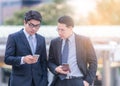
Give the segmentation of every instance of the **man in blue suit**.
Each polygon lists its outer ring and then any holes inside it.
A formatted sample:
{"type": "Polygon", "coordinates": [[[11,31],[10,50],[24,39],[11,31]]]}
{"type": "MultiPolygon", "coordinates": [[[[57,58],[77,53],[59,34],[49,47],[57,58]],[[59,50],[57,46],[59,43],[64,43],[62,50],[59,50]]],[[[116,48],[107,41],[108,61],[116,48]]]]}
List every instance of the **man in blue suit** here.
{"type": "Polygon", "coordinates": [[[27,12],[26,13],[24,19],[24,26],[25,28],[15,33],[9,35],[7,42],[5,54],[5,58],[4,60],[6,64],[11,65],[12,65],[12,70],[11,75],[9,81],[9,86],[47,86],[48,82],[47,78],[47,58],[46,51],[45,38],[40,35],[36,33],[39,29],[41,24],[42,17],[40,13],[36,11],[31,10],[27,12]],[[36,53],[38,56],[39,57],[35,57],[36,53]]]}

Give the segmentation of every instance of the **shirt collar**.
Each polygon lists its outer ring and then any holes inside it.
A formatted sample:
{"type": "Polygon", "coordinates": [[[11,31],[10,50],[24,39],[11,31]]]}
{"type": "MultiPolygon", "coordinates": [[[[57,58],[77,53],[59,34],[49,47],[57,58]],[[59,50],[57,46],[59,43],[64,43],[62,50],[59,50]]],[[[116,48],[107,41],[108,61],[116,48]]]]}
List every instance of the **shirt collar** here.
{"type": "MultiPolygon", "coordinates": [[[[31,35],[27,33],[25,29],[22,31],[24,32],[26,37],[27,37],[27,38],[31,35]]],[[[31,36],[33,37],[34,38],[35,38],[35,34],[31,36]]]]}
{"type": "MultiPolygon", "coordinates": [[[[75,34],[73,32],[72,34],[68,39],[71,44],[75,38],[75,34]]],[[[63,39],[64,43],[66,39],[63,39]]]]}
{"type": "Polygon", "coordinates": [[[72,44],[72,42],[75,38],[75,34],[73,32],[72,35],[67,39],[71,42],[72,44]]]}

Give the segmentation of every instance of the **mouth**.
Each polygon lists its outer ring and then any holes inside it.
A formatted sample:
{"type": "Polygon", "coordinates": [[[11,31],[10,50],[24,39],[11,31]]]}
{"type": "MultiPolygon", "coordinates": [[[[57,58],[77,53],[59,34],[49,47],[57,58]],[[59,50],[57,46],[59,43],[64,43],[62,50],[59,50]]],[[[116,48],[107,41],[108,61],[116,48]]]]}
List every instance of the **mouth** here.
{"type": "Polygon", "coordinates": [[[63,39],[65,37],[61,36],[59,37],[63,39]]]}
{"type": "Polygon", "coordinates": [[[31,35],[32,34],[36,33],[34,31],[30,31],[31,35]]]}

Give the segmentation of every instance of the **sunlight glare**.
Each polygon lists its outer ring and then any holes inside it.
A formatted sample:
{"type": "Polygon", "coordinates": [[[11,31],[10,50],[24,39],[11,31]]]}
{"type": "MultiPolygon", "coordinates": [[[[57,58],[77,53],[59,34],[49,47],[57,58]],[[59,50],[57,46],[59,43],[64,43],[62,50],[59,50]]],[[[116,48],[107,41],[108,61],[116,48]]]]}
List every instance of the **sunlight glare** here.
{"type": "Polygon", "coordinates": [[[73,9],[76,17],[77,14],[78,16],[81,15],[85,17],[87,17],[88,13],[91,11],[95,10],[96,4],[96,0],[68,0],[67,4],[68,3],[73,9]]]}

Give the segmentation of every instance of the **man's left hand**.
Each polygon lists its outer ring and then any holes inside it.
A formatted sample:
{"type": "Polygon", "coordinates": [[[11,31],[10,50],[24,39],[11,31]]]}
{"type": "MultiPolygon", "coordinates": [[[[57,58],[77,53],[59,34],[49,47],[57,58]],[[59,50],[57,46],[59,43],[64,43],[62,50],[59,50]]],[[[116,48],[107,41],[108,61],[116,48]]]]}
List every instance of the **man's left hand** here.
{"type": "Polygon", "coordinates": [[[89,83],[87,81],[83,81],[84,85],[85,86],[89,86],[89,83]]]}

